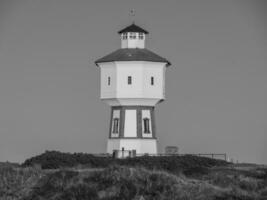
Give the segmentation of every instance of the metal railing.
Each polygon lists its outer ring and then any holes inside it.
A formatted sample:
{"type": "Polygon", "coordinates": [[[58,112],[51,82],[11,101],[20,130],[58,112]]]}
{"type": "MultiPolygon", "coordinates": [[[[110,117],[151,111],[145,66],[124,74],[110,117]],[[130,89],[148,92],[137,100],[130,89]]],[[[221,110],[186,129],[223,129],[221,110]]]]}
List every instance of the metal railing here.
{"type": "Polygon", "coordinates": [[[125,151],[119,150],[115,150],[118,152],[115,154],[116,153],[112,154],[105,153],[99,154],[93,154],[94,156],[99,157],[111,157],[122,158],[133,157],[150,156],[170,156],[189,156],[187,155],[202,157],[206,157],[214,159],[219,159],[227,161],[227,154],[225,153],[202,153],[184,154],[164,154],[166,153],[150,154],[147,153],[143,154],[137,154],[129,153],[132,151],[124,150],[125,151]]]}
{"type": "Polygon", "coordinates": [[[221,159],[226,161],[227,159],[227,154],[225,153],[201,153],[185,154],[180,154],[176,153],[178,154],[136,154],[136,156],[184,156],[188,155],[202,157],[206,157],[216,159],[221,159]]]}

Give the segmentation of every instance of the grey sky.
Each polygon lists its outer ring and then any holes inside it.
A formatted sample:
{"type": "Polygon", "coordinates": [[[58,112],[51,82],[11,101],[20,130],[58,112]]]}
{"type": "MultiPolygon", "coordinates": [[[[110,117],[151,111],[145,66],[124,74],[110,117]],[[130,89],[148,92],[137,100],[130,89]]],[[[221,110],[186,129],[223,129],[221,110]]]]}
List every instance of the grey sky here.
{"type": "Polygon", "coordinates": [[[58,150],[66,152],[105,152],[110,113],[110,108],[99,100],[99,69],[95,66],[93,61],[121,47],[117,31],[132,23],[128,15],[131,8],[136,10],[135,22],[150,32],[146,47],[171,61],[172,65],[166,72],[166,101],[158,106],[156,112],[159,146],[163,150],[166,145],[178,145],[182,153],[227,153],[231,157],[246,162],[267,163],[267,67],[266,63],[267,51],[266,17],[267,7],[266,1],[252,0],[200,0],[191,1],[165,0],[126,1],[122,0],[22,0],[0,0],[0,161],[16,161],[21,162],[25,159],[48,150],[58,150]]]}

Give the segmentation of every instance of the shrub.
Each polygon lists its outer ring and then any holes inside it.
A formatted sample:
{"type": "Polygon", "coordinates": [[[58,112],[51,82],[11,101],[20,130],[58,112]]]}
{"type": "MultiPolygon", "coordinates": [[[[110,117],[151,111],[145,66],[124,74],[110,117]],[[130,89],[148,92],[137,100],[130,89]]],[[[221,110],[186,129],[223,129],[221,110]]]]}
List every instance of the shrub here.
{"type": "Polygon", "coordinates": [[[195,178],[209,173],[209,169],[206,167],[197,167],[191,166],[193,167],[190,167],[184,170],[183,172],[186,176],[195,177],[195,178]]]}
{"type": "Polygon", "coordinates": [[[88,185],[83,184],[79,184],[71,187],[66,190],[64,190],[62,194],[58,197],[57,196],[56,200],[94,200],[98,199],[98,197],[96,189],[88,186],[88,185]]]}
{"type": "Polygon", "coordinates": [[[21,166],[32,166],[37,164],[41,165],[42,169],[56,169],[64,167],[71,167],[84,165],[89,166],[95,168],[105,168],[112,165],[129,166],[138,166],[143,167],[149,169],[154,169],[167,171],[176,174],[184,173],[189,176],[197,176],[202,175],[208,173],[208,168],[215,166],[224,166],[228,164],[228,163],[222,160],[218,160],[204,157],[200,157],[188,155],[182,156],[146,156],[130,158],[122,159],[114,159],[110,157],[97,157],[91,154],[79,153],[69,154],[71,153],[63,153],[56,151],[47,151],[40,155],[26,160],[21,166]]]}
{"type": "Polygon", "coordinates": [[[1,167],[0,172],[0,199],[19,199],[30,192],[32,187],[34,186],[43,175],[43,171],[37,170],[33,168],[20,168],[8,166],[6,167],[1,167]]]}
{"type": "Polygon", "coordinates": [[[239,183],[240,184],[238,184],[241,189],[248,191],[256,191],[259,187],[258,182],[259,182],[258,180],[254,178],[248,177],[239,176],[239,180],[238,178],[239,183]]]}
{"type": "Polygon", "coordinates": [[[97,157],[90,154],[80,153],[73,153],[75,154],[68,153],[64,153],[57,151],[46,151],[46,152],[40,155],[31,158],[26,160],[22,165],[23,167],[30,166],[37,164],[41,165],[42,169],[56,169],[64,167],[73,167],[79,165],[88,165],[94,167],[107,167],[112,161],[112,159],[107,157],[97,157]]]}

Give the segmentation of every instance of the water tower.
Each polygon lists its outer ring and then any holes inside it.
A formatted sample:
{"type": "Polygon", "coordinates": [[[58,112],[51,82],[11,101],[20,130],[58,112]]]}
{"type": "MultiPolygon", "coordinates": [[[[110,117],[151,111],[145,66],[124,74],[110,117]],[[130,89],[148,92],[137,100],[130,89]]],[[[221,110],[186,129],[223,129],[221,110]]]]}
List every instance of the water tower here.
{"type": "Polygon", "coordinates": [[[155,117],[155,106],[165,99],[165,73],[166,69],[171,63],[164,58],[145,48],[145,43],[148,32],[135,24],[131,25],[123,29],[118,32],[121,39],[121,48],[95,61],[96,65],[100,68],[101,74],[101,87],[100,98],[111,107],[110,125],[107,144],[107,153],[112,153],[116,150],[134,151],[138,154],[157,154],[157,143],[155,117]]]}

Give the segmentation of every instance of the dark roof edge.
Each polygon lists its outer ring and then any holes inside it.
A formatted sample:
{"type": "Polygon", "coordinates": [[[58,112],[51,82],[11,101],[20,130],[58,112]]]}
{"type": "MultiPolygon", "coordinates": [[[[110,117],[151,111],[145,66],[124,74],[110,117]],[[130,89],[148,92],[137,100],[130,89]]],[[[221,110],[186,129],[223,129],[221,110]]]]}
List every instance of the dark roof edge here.
{"type": "Polygon", "coordinates": [[[138,26],[133,23],[132,25],[128,26],[125,28],[117,32],[120,34],[126,32],[141,32],[146,34],[150,33],[149,32],[138,26]]]}
{"type": "Polygon", "coordinates": [[[99,67],[98,63],[102,63],[115,62],[134,62],[138,61],[143,62],[152,62],[161,63],[166,63],[166,67],[172,66],[171,65],[171,64],[167,59],[165,62],[163,61],[156,61],[142,60],[136,60],[122,61],[114,60],[111,60],[107,61],[102,61],[98,62],[100,61],[95,61],[95,65],[99,67]]]}

